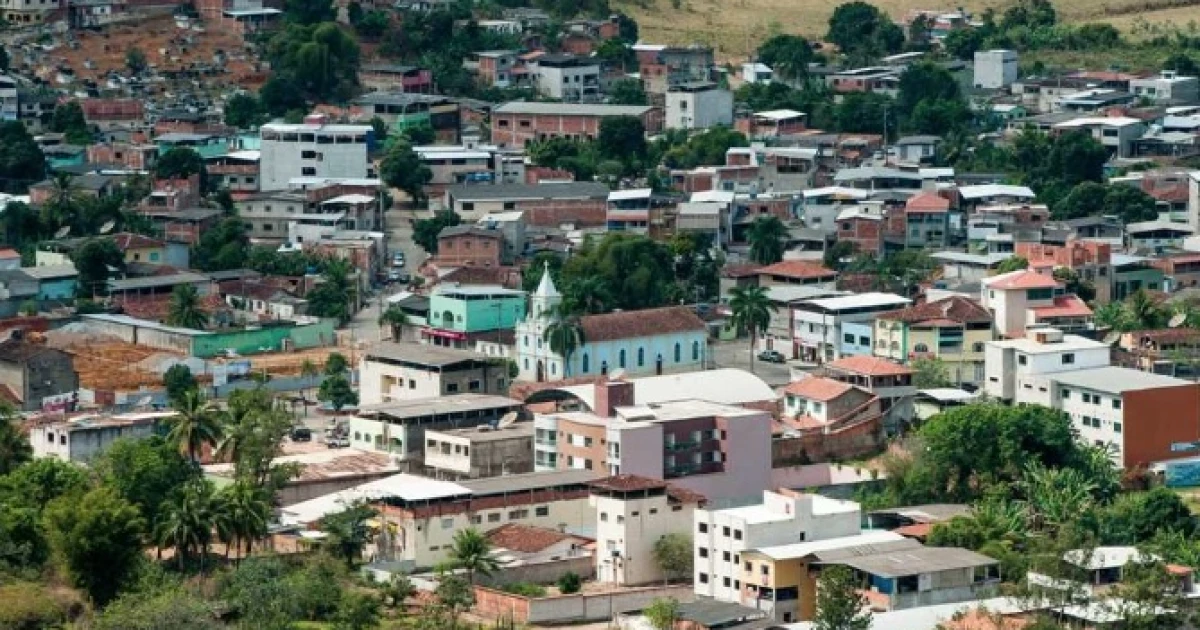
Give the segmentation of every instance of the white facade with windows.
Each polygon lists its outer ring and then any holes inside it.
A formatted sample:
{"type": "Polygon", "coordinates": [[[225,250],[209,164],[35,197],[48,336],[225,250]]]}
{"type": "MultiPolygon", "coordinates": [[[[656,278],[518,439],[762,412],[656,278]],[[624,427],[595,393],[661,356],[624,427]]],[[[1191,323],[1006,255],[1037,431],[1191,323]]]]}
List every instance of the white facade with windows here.
{"type": "Polygon", "coordinates": [[[861,532],[861,510],[859,504],[810,494],[764,491],[762,504],[718,510],[699,509],[695,511],[693,535],[694,545],[694,590],[697,595],[727,602],[741,603],[741,551],[761,547],[850,536],[861,532]]]}
{"type": "Polygon", "coordinates": [[[717,126],[731,126],[733,122],[733,94],[728,90],[721,89],[716,84],[705,83],[701,84],[686,84],[670,90],[665,94],[665,126],[669,129],[705,129],[717,126]]]}
{"type": "Polygon", "coordinates": [[[1017,404],[1035,404],[1054,408],[1051,378],[1056,374],[1111,365],[1111,352],[1109,346],[1101,342],[1074,335],[1065,335],[1055,328],[1031,329],[1028,338],[993,341],[987,343],[985,350],[985,391],[987,395],[1017,404]]]}
{"type": "Polygon", "coordinates": [[[260,189],[266,191],[289,189],[289,180],[300,177],[360,179],[375,177],[368,156],[374,132],[370,125],[291,124],[271,123],[260,127],[260,189]]]}
{"type": "Polygon", "coordinates": [[[793,305],[793,338],[800,351],[801,359],[813,361],[829,361],[845,356],[842,327],[844,323],[860,323],[873,322],[880,313],[892,311],[911,305],[911,300],[898,295],[886,293],[864,293],[803,301],[793,305]]]}
{"type": "Polygon", "coordinates": [[[591,503],[597,515],[596,536],[597,582],[627,586],[661,582],[667,577],[654,559],[654,547],[658,540],[669,534],[690,534],[697,503],[673,500],[662,487],[640,493],[593,492],[591,503]]]}
{"type": "Polygon", "coordinates": [[[974,55],[974,84],[976,88],[987,89],[999,89],[1007,87],[1016,82],[1019,76],[1018,64],[1019,58],[1018,54],[1015,50],[993,49],[994,50],[976,51],[974,55]]]}

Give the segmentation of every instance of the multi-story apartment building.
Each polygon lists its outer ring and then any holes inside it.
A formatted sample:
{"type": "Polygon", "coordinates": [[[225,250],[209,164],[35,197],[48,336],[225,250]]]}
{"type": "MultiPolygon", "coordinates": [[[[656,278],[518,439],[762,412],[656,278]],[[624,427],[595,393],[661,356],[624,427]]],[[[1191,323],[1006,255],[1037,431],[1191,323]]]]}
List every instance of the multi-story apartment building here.
{"type": "Polygon", "coordinates": [[[1096,290],[1096,301],[1102,304],[1111,301],[1114,276],[1111,244],[1069,237],[1064,245],[1054,245],[1035,242],[1019,242],[1015,244],[1015,254],[1027,260],[1031,268],[1051,275],[1056,267],[1064,267],[1076,272],[1081,279],[1093,285],[1096,290]]]}
{"type": "Polygon", "coordinates": [[[958,383],[981,383],[984,379],[985,344],[993,339],[992,314],[974,301],[963,297],[953,296],[942,299],[879,315],[874,323],[874,355],[906,364],[921,358],[936,358],[946,365],[951,381],[958,383]]]}
{"type": "Polygon", "coordinates": [[[505,366],[497,366],[485,355],[474,352],[425,344],[405,344],[384,342],[368,349],[361,360],[360,371],[360,404],[366,405],[404,400],[432,398],[458,393],[501,394],[506,391],[509,381],[505,366]]]}
{"type": "Polygon", "coordinates": [[[670,88],[665,97],[665,127],[669,129],[705,129],[716,126],[731,126],[733,122],[733,93],[711,82],[682,83],[670,88]]]}
{"type": "Polygon", "coordinates": [[[759,332],[759,348],[766,350],[773,350],[783,353],[787,358],[795,359],[799,358],[799,347],[795,340],[795,320],[793,307],[807,300],[847,295],[847,293],[828,288],[824,285],[793,285],[780,284],[766,286],[767,295],[775,309],[770,312],[770,320],[766,329],[759,332]]]}
{"type": "Polygon", "coordinates": [[[974,76],[974,84],[976,88],[993,90],[1005,88],[1013,84],[1018,78],[1018,54],[1015,50],[993,49],[991,50],[975,51],[973,68],[974,76]]]}
{"type": "Polygon", "coordinates": [[[602,583],[629,586],[660,582],[672,576],[665,575],[658,563],[653,561],[655,546],[659,539],[669,534],[691,534],[695,510],[707,504],[705,497],[654,478],[631,475],[618,475],[591,482],[591,504],[597,513],[596,538],[597,554],[596,579],[602,583]]]}
{"type": "Polygon", "coordinates": [[[446,188],[443,206],[464,217],[480,216],[503,212],[522,212],[525,225],[547,228],[558,228],[564,225],[570,225],[576,228],[601,227],[605,225],[607,200],[610,191],[604,184],[597,182],[569,182],[571,183],[474,185],[468,184],[453,185],[446,188]]]}
{"type": "Polygon", "coordinates": [[[873,321],[879,314],[908,306],[912,301],[899,295],[884,293],[864,293],[860,294],[813,299],[797,303],[793,308],[794,343],[798,346],[801,360],[819,362],[831,361],[842,356],[842,326],[846,323],[863,323],[873,321]]]}
{"type": "Polygon", "coordinates": [[[507,424],[501,423],[497,426],[481,425],[475,427],[437,430],[426,430],[424,434],[424,466],[439,478],[466,479],[492,477],[533,472],[533,425],[531,421],[507,424]]]}
{"type": "Polygon", "coordinates": [[[1111,360],[1111,350],[1107,344],[1050,328],[1032,328],[1025,337],[987,342],[985,350],[985,376],[984,390],[989,396],[1016,404],[1027,403],[1052,406],[1053,398],[1048,381],[1050,376],[1057,373],[1108,366],[1111,360]]]}
{"type": "Polygon", "coordinates": [[[499,231],[471,225],[458,225],[444,228],[438,235],[438,251],[435,259],[438,264],[449,267],[467,266],[480,267],[497,267],[506,256],[503,234],[499,231]]]}
{"type": "Polygon", "coordinates": [[[503,396],[476,394],[452,394],[434,398],[406,399],[394,402],[365,405],[349,420],[350,443],[352,447],[368,451],[387,453],[396,460],[413,464],[414,468],[424,459],[426,446],[425,432],[496,425],[506,415],[520,410],[521,403],[503,396]]]}
{"type": "Polygon", "coordinates": [[[1147,129],[1146,123],[1140,119],[1131,117],[1092,116],[1078,118],[1056,124],[1052,128],[1057,133],[1079,131],[1089,134],[1108,150],[1113,156],[1122,158],[1131,157],[1134,141],[1144,135],[1147,129]]]}
{"type": "Polygon", "coordinates": [[[981,291],[981,304],[993,313],[996,332],[1003,337],[1021,337],[1029,326],[1048,325],[1070,331],[1090,330],[1092,326],[1092,310],[1077,296],[1065,293],[1063,286],[1048,273],[1041,273],[1031,270],[1020,270],[983,279],[981,291]]]}
{"type": "Polygon", "coordinates": [[[407,93],[432,94],[433,90],[433,79],[431,70],[412,66],[382,63],[364,64],[359,71],[360,81],[365,88],[374,90],[407,93]]]}
{"type": "Polygon", "coordinates": [[[600,94],[600,63],[597,59],[565,54],[546,54],[536,58],[536,90],[543,96],[569,102],[586,102],[598,100],[600,94]]]}
{"type": "Polygon", "coordinates": [[[659,98],[668,92],[672,87],[687,83],[714,80],[714,57],[712,48],[699,46],[679,47],[645,44],[636,44],[631,47],[638,58],[639,73],[645,93],[659,98]]]}
{"type": "Polygon", "coordinates": [[[503,146],[523,148],[531,141],[541,141],[554,137],[563,137],[582,141],[597,139],[601,122],[605,117],[620,116],[634,116],[641,120],[647,134],[657,134],[663,130],[663,114],[661,108],[650,106],[640,106],[546,103],[513,101],[495,108],[492,113],[492,141],[503,146]]]}
{"type": "Polygon", "coordinates": [[[820,288],[832,290],[836,289],[837,272],[826,268],[818,262],[799,260],[787,260],[757,269],[758,281],[759,286],[788,285],[809,285],[820,288]]]}
{"type": "Polygon", "coordinates": [[[857,503],[832,499],[813,494],[801,494],[789,490],[773,491],[765,490],[762,503],[725,509],[697,509],[694,514],[694,590],[697,595],[727,602],[741,603],[743,589],[751,586],[742,582],[743,553],[754,549],[794,543],[832,539],[856,535],[861,531],[861,509],[857,503]]]}
{"type": "Polygon", "coordinates": [[[498,340],[502,336],[509,336],[516,323],[526,318],[526,292],[493,285],[471,285],[467,286],[450,283],[439,285],[430,296],[428,324],[422,331],[422,336],[435,345],[459,348],[473,348],[476,340],[498,340]]]}
{"type": "Polygon", "coordinates": [[[154,412],[150,413],[134,413],[111,416],[79,416],[66,421],[34,424],[30,429],[29,438],[35,457],[50,457],[73,463],[87,463],[119,440],[138,440],[148,438],[155,434],[160,422],[174,415],[174,412],[154,412]]]}
{"type": "Polygon", "coordinates": [[[294,181],[284,190],[271,190],[245,195],[235,202],[239,217],[246,223],[248,236],[253,239],[271,242],[290,241],[296,243],[304,243],[330,236],[340,230],[379,230],[382,226],[382,201],[379,196],[379,180],[368,179],[338,183],[316,181],[303,186],[294,181]]]}
{"type": "Polygon", "coordinates": [[[1130,82],[1130,90],[1134,95],[1151,100],[1158,103],[1170,102],[1177,103],[1194,103],[1200,99],[1200,78],[1193,76],[1183,76],[1172,70],[1164,70],[1159,75],[1150,77],[1133,79],[1130,82]]]}
{"type": "Polygon", "coordinates": [[[325,124],[323,117],[310,117],[305,124],[268,123],[260,128],[260,190],[274,191],[287,189],[293,179],[307,177],[350,179],[374,178],[374,170],[367,156],[374,143],[374,129],[368,125],[343,125],[325,124]]]}
{"type": "Polygon", "coordinates": [[[366,115],[379,118],[399,133],[411,128],[427,126],[433,129],[439,143],[448,144],[456,144],[460,142],[461,110],[459,103],[447,97],[405,91],[400,93],[394,92],[374,92],[366,94],[355,100],[354,104],[360,107],[366,115]]]}
{"type": "Polygon", "coordinates": [[[638,405],[634,398],[634,385],[630,382],[613,380],[595,384],[593,412],[561,412],[535,416],[535,470],[562,470],[577,469],[605,471],[609,474],[630,474],[669,480],[674,484],[710,498],[738,497],[752,494],[770,483],[770,449],[771,415],[764,411],[694,399],[638,405]]]}

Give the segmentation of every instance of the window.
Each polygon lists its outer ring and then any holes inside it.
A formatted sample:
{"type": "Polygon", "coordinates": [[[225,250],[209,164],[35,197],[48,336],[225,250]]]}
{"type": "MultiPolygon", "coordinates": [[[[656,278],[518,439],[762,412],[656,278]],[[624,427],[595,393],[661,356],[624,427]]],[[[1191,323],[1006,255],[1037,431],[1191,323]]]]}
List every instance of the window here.
{"type": "Polygon", "coordinates": [[[473,525],[477,525],[482,524],[482,517],[479,515],[476,515],[472,516],[471,521],[473,525]]]}
{"type": "Polygon", "coordinates": [[[1075,355],[1072,353],[1064,353],[1061,357],[1061,362],[1065,365],[1074,364],[1075,360],[1075,355]]]}
{"type": "Polygon", "coordinates": [[[1085,403],[1090,403],[1091,401],[1091,396],[1090,394],[1086,392],[1082,394],[1082,401],[1085,403]]]}
{"type": "Polygon", "coordinates": [[[466,202],[462,203],[462,210],[465,211],[472,211],[474,210],[474,206],[473,202],[466,202]]]}
{"type": "Polygon", "coordinates": [[[748,561],[744,563],[744,569],[747,573],[748,572],[752,571],[752,563],[748,561]]]}
{"type": "Polygon", "coordinates": [[[444,518],[440,520],[442,529],[450,529],[454,527],[454,518],[444,518]]]}
{"type": "Polygon", "coordinates": [[[608,516],[606,512],[601,512],[600,515],[600,521],[603,522],[608,522],[608,516]]]}
{"type": "Polygon", "coordinates": [[[698,575],[700,583],[705,584],[709,583],[709,577],[707,573],[699,573],[698,575]]]}
{"type": "Polygon", "coordinates": [[[919,343],[914,346],[914,352],[919,353],[927,353],[929,350],[927,345],[923,343],[919,343]]]}
{"type": "Polygon", "coordinates": [[[457,393],[459,389],[458,383],[448,383],[446,386],[446,393],[457,393]]]}
{"type": "Polygon", "coordinates": [[[1114,409],[1118,409],[1118,410],[1122,408],[1122,403],[1121,399],[1115,398],[1112,401],[1112,408],[1114,409]]]}
{"type": "Polygon", "coordinates": [[[770,574],[769,570],[769,566],[765,564],[764,564],[762,565],[761,566],[760,571],[762,575],[766,576],[770,574]]]}
{"type": "Polygon", "coordinates": [[[303,167],[301,170],[303,176],[316,176],[316,167],[303,167]]]}
{"type": "Polygon", "coordinates": [[[726,562],[730,562],[731,560],[731,553],[728,551],[724,551],[722,555],[722,560],[726,562]]]}
{"type": "Polygon", "coordinates": [[[742,540],[743,536],[742,534],[742,530],[734,530],[734,536],[735,540],[742,540]]]}
{"type": "Polygon", "coordinates": [[[468,381],[468,391],[472,392],[476,392],[480,391],[481,387],[481,381],[474,379],[468,381]]]}
{"type": "Polygon", "coordinates": [[[708,525],[705,523],[698,523],[698,532],[701,533],[707,533],[708,531],[708,525]]]}
{"type": "Polygon", "coordinates": [[[858,345],[869,348],[871,344],[870,338],[863,336],[859,336],[859,340],[858,345]]]}
{"type": "Polygon", "coordinates": [[[499,522],[501,519],[501,514],[497,512],[498,513],[494,513],[488,514],[487,519],[489,523],[495,522],[499,522]]]}
{"type": "Polygon", "coordinates": [[[692,348],[692,361],[699,361],[699,349],[700,345],[698,341],[693,341],[692,348]]]}
{"type": "Polygon", "coordinates": [[[708,558],[709,554],[708,549],[704,547],[698,547],[698,554],[700,558],[708,558]]]}
{"type": "Polygon", "coordinates": [[[409,379],[408,381],[408,385],[409,389],[414,389],[416,388],[416,384],[415,379],[409,379]]]}
{"type": "Polygon", "coordinates": [[[644,367],[644,361],[645,357],[644,348],[639,347],[637,354],[637,363],[638,367],[644,367]]]}
{"type": "Polygon", "coordinates": [[[528,518],[529,513],[527,509],[519,509],[517,510],[513,510],[509,512],[508,517],[510,520],[523,519],[528,518]]]}
{"type": "Polygon", "coordinates": [[[1024,355],[1018,355],[1018,364],[1023,366],[1028,364],[1027,363],[1027,357],[1024,355]]]}
{"type": "Polygon", "coordinates": [[[674,345],[674,362],[677,363],[681,362],[681,344],[677,342],[674,345]]]}
{"type": "Polygon", "coordinates": [[[723,580],[723,586],[727,588],[730,587],[731,583],[731,579],[728,577],[724,577],[723,580]]]}
{"type": "Polygon", "coordinates": [[[1122,423],[1120,422],[1113,422],[1113,432],[1116,433],[1122,433],[1122,423]]]}
{"type": "Polygon", "coordinates": [[[843,335],[843,342],[847,344],[854,344],[855,340],[855,335],[851,333],[847,333],[843,335]]]}
{"type": "Polygon", "coordinates": [[[730,537],[731,533],[731,528],[727,526],[724,526],[722,532],[723,536],[727,538],[730,537]]]}
{"type": "Polygon", "coordinates": [[[584,353],[582,356],[582,372],[585,374],[590,371],[590,358],[588,353],[584,353]]]}
{"type": "Polygon", "coordinates": [[[975,342],[972,346],[972,351],[976,353],[983,352],[984,350],[984,342],[975,342]]]}
{"type": "Polygon", "coordinates": [[[650,508],[649,510],[649,514],[652,515],[658,514],[656,513],[658,512],[657,508],[650,508]]]}
{"type": "Polygon", "coordinates": [[[626,367],[626,349],[621,349],[619,353],[618,362],[618,366],[622,369],[626,367]]]}
{"type": "Polygon", "coordinates": [[[310,150],[304,150],[301,154],[302,159],[317,159],[317,152],[310,150]]]}

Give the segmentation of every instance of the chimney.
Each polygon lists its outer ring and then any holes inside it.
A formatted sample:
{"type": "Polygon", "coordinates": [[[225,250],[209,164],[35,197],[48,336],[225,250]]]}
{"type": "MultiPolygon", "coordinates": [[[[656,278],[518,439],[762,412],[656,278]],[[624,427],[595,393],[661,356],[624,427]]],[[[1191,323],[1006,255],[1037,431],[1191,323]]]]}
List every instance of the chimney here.
{"type": "Polygon", "coordinates": [[[632,383],[619,380],[598,382],[595,386],[595,397],[594,413],[601,417],[613,417],[615,413],[615,407],[634,405],[634,387],[632,383]]]}

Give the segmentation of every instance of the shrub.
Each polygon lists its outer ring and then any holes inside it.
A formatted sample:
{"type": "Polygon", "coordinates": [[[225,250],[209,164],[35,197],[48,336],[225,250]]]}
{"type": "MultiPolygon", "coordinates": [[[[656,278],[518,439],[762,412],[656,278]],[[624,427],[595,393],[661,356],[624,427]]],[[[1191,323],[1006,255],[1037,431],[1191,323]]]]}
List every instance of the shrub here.
{"type": "Polygon", "coordinates": [[[83,605],[76,596],[67,592],[55,592],[45,587],[30,583],[14,583],[0,586],[0,628],[12,630],[39,630],[43,628],[58,627],[82,613],[83,605]]]}
{"type": "Polygon", "coordinates": [[[544,597],[546,594],[546,588],[540,585],[526,582],[516,582],[500,587],[502,591],[520,596],[532,598],[544,597]]]}
{"type": "Polygon", "coordinates": [[[579,575],[569,572],[560,577],[557,583],[560,592],[564,594],[571,594],[579,592],[582,586],[582,581],[579,575]]]}

